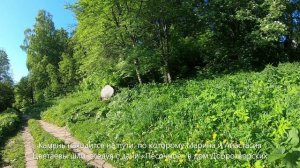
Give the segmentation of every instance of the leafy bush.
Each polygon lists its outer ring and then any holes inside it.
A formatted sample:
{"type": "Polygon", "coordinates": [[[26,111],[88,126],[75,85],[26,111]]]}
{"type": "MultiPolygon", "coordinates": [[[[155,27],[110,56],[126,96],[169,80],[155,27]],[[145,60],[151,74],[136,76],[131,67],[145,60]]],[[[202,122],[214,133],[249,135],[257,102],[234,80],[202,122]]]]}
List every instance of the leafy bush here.
{"type": "Polygon", "coordinates": [[[293,127],[287,134],[287,137],[284,138],[280,144],[276,144],[275,143],[274,148],[268,159],[271,162],[277,161],[280,165],[282,167],[299,167],[300,165],[300,150],[299,133],[298,129],[297,129],[293,127]]]}
{"type": "Polygon", "coordinates": [[[14,131],[17,127],[20,121],[20,120],[19,116],[18,116],[16,111],[12,109],[7,109],[7,110],[0,114],[0,142],[4,142],[4,140],[5,136],[6,136],[14,131]]]}
{"type": "Polygon", "coordinates": [[[210,145],[217,144],[228,145],[232,144],[245,145],[262,145],[257,148],[201,148],[197,149],[187,148],[174,149],[152,148],[116,148],[100,149],[96,152],[103,153],[126,154],[138,154],[143,155],[150,153],[155,155],[164,154],[180,154],[177,159],[159,158],[150,159],[146,158],[132,159],[132,157],[122,160],[116,159],[112,161],[119,167],[242,167],[277,167],[280,163],[271,161],[265,158],[257,159],[199,159],[189,160],[188,154],[196,156],[215,153],[224,154],[257,154],[269,157],[273,150],[275,144],[282,146],[282,140],[286,138],[289,131],[293,128],[299,129],[300,117],[300,66],[298,62],[294,64],[281,64],[277,67],[267,66],[265,70],[259,73],[241,73],[219,77],[212,80],[197,80],[181,81],[171,85],[162,84],[158,85],[154,84],[143,85],[130,90],[125,88],[109,102],[100,102],[97,97],[97,91],[87,91],[73,94],[57,100],[54,106],[41,114],[44,119],[61,126],[68,125],[72,133],[84,143],[98,143],[109,144],[113,143],[138,144],[152,144],[156,143],[171,144],[203,144],[210,145]]]}
{"type": "Polygon", "coordinates": [[[4,111],[8,108],[12,107],[12,105],[14,102],[14,95],[13,84],[10,82],[2,82],[1,79],[1,75],[0,78],[0,113],[4,111]]]}
{"type": "MultiPolygon", "coordinates": [[[[13,109],[8,108],[8,109],[1,113],[0,114],[0,147],[2,148],[5,144],[5,143],[10,136],[14,134],[18,127],[20,122],[20,119],[17,112],[13,109]]],[[[0,165],[1,167],[3,163],[2,152],[0,152],[0,165]]]]}
{"type": "Polygon", "coordinates": [[[27,115],[30,118],[36,119],[40,119],[41,112],[47,110],[47,108],[52,107],[50,106],[54,103],[51,101],[43,101],[45,102],[40,102],[33,105],[28,106],[22,109],[22,110],[26,116],[27,115]]]}

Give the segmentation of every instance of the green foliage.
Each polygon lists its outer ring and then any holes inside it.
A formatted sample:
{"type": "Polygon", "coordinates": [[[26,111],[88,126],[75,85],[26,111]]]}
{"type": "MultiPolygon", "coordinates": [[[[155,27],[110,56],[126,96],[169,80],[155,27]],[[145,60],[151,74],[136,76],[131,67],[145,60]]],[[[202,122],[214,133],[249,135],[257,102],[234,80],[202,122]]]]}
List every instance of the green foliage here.
{"type": "Polygon", "coordinates": [[[3,160],[5,164],[12,166],[12,168],[25,168],[25,154],[24,143],[23,138],[21,133],[18,133],[18,134],[10,139],[6,144],[2,152],[3,160]]]}
{"type": "Polygon", "coordinates": [[[25,107],[29,106],[34,103],[33,90],[32,83],[29,79],[28,77],[22,77],[17,85],[16,84],[14,89],[15,95],[15,100],[14,107],[18,108],[19,109],[25,108],[25,107]]]}
{"type": "Polygon", "coordinates": [[[164,85],[150,84],[136,87],[130,90],[125,88],[108,102],[100,102],[97,96],[98,91],[80,92],[58,99],[53,106],[42,114],[43,119],[62,126],[67,125],[73,134],[84,143],[96,143],[109,144],[113,143],[138,144],[151,144],[155,143],[178,144],[194,143],[199,144],[261,144],[261,148],[239,148],[235,149],[229,148],[217,148],[211,149],[207,148],[195,149],[184,148],[180,149],[121,148],[113,149],[99,149],[94,151],[101,153],[129,154],[133,153],[140,154],[152,153],[157,154],[169,154],[173,153],[182,154],[210,154],[214,153],[247,154],[253,153],[264,154],[270,159],[250,160],[231,159],[227,160],[215,160],[203,159],[190,161],[185,157],[174,159],[144,159],[112,160],[119,167],[207,167],[252,167],[275,167],[281,165],[285,166],[289,164],[280,158],[286,157],[294,163],[295,159],[289,159],[294,158],[299,146],[295,146],[297,139],[295,128],[299,129],[300,89],[300,82],[299,63],[294,64],[280,64],[277,68],[270,66],[260,73],[241,73],[219,77],[212,80],[196,80],[180,81],[171,85],[164,85]],[[272,162],[273,144],[280,148],[284,147],[283,157],[276,157],[280,161],[272,162]]]}
{"type": "Polygon", "coordinates": [[[34,119],[38,119],[42,118],[39,116],[41,116],[41,112],[47,110],[47,108],[48,108],[52,105],[53,101],[46,101],[42,102],[38,102],[32,105],[28,106],[26,106],[26,107],[22,109],[22,112],[30,118],[34,119]]]}
{"type": "Polygon", "coordinates": [[[55,144],[59,145],[64,143],[60,140],[59,140],[43,130],[39,124],[38,121],[32,119],[30,120],[29,121],[29,129],[34,139],[36,156],[37,155],[42,154],[59,154],[64,155],[68,157],[68,159],[39,159],[38,162],[38,166],[41,167],[68,167],[81,168],[88,167],[84,161],[80,159],[71,159],[70,157],[73,153],[69,150],[71,149],[63,148],[57,148],[53,149],[49,148],[38,148],[38,145],[41,144],[48,145],[55,144]]]}
{"type": "Polygon", "coordinates": [[[55,66],[51,64],[48,64],[46,68],[46,70],[48,74],[50,80],[50,84],[49,85],[45,91],[46,93],[45,92],[46,97],[56,97],[54,96],[59,95],[60,91],[60,85],[58,77],[58,72],[55,66]]]}
{"type": "MultiPolygon", "coordinates": [[[[2,161],[8,162],[8,160],[4,160],[8,157],[7,153],[2,153],[2,147],[3,147],[10,136],[14,135],[15,131],[19,128],[20,120],[20,116],[19,118],[18,112],[13,109],[7,108],[4,112],[0,113],[0,145],[1,149],[0,154],[0,166],[3,166],[4,162],[2,161]]],[[[16,161],[16,164],[18,164],[22,162],[23,161],[16,161]]],[[[23,153],[20,154],[23,155],[23,153]]]]}
{"type": "Polygon", "coordinates": [[[12,107],[12,105],[14,102],[14,93],[12,83],[8,82],[0,82],[0,113],[5,110],[9,107],[12,107]]]}
{"type": "Polygon", "coordinates": [[[96,73],[91,74],[82,80],[79,84],[79,88],[84,91],[87,90],[93,90],[98,89],[106,85],[107,84],[113,85],[117,85],[119,83],[116,80],[116,74],[113,73],[109,76],[104,76],[106,75],[105,73],[101,71],[102,72],[96,73]]]}
{"type": "Polygon", "coordinates": [[[70,50],[68,33],[63,29],[55,29],[51,14],[43,10],[40,10],[36,18],[36,22],[32,30],[29,29],[25,30],[25,38],[24,43],[21,47],[27,54],[27,65],[29,72],[29,79],[33,87],[34,101],[40,101],[57,96],[69,91],[70,85],[75,85],[73,79],[75,78],[75,74],[71,71],[72,79],[65,73],[69,73],[71,64],[66,66],[66,57],[62,55],[72,54],[72,50],[70,50]],[[66,86],[69,81],[70,83],[67,89],[62,89],[66,86]]]}
{"type": "MultiPolygon", "coordinates": [[[[86,77],[96,74],[107,81],[111,81],[120,85],[131,85],[138,83],[167,80],[166,83],[171,81],[172,60],[175,60],[179,53],[173,52],[177,46],[178,38],[184,38],[189,26],[195,28],[193,23],[196,22],[196,18],[192,11],[193,7],[193,3],[188,1],[184,2],[170,1],[171,2],[159,1],[155,2],[149,1],[114,1],[107,0],[99,2],[94,2],[80,1],[71,7],[78,19],[78,26],[73,39],[75,40],[75,53],[77,61],[81,63],[80,68],[81,73],[86,77]],[[110,76],[114,77],[107,80],[110,76]]],[[[183,56],[177,59],[186,59],[183,56]]],[[[179,62],[176,66],[181,66],[179,62]]],[[[95,79],[95,83],[100,82],[95,79]]]]}
{"type": "Polygon", "coordinates": [[[5,110],[9,107],[12,107],[12,105],[14,101],[13,82],[11,77],[10,75],[9,68],[10,68],[8,56],[5,51],[0,49],[0,113],[5,110]]]}
{"type": "Polygon", "coordinates": [[[6,81],[11,82],[12,82],[12,81],[9,71],[10,66],[8,56],[4,50],[0,49],[0,82],[6,81]]]}
{"type": "Polygon", "coordinates": [[[254,34],[256,42],[257,43],[264,45],[266,45],[278,42],[279,36],[287,34],[288,25],[284,23],[281,19],[284,15],[286,12],[289,2],[286,0],[279,0],[275,1],[267,0],[262,4],[261,3],[262,7],[269,9],[267,10],[266,11],[266,15],[262,18],[260,18],[257,20],[259,24],[259,30],[255,31],[254,34]]]}
{"type": "Polygon", "coordinates": [[[104,83],[111,82],[120,85],[132,85],[139,83],[157,81],[169,82],[174,79],[194,76],[199,71],[230,72],[242,69],[250,70],[255,69],[261,69],[267,64],[277,64],[284,61],[299,60],[298,37],[299,32],[297,18],[297,7],[300,2],[266,0],[258,1],[226,1],[222,0],[206,1],[195,1],[191,0],[177,1],[166,1],[162,0],[152,1],[115,1],[107,0],[99,2],[90,2],[82,0],[70,7],[78,18],[78,26],[74,35],[76,61],[80,63],[78,68],[85,79],[94,74],[98,76],[94,83],[104,83]],[[284,41],[278,39],[285,37],[284,41]]]}
{"type": "Polygon", "coordinates": [[[61,81],[62,89],[61,87],[63,93],[71,92],[74,87],[78,82],[78,78],[76,74],[76,71],[77,67],[74,58],[73,59],[70,55],[63,53],[62,55],[62,59],[59,63],[59,70],[61,81]]]}
{"type": "MultiPolygon", "coordinates": [[[[42,118],[48,121],[51,121],[56,123],[57,125],[62,126],[66,125],[67,122],[72,122],[76,123],[76,121],[83,119],[88,116],[91,117],[95,116],[97,112],[101,106],[99,106],[100,95],[100,91],[91,90],[93,91],[86,91],[74,93],[68,96],[64,99],[63,100],[64,103],[60,103],[56,106],[49,108],[47,113],[43,113],[41,114],[42,118]]],[[[56,104],[61,101],[59,97],[57,100],[52,103],[56,104]]]]}
{"type": "Polygon", "coordinates": [[[47,11],[40,10],[36,18],[36,23],[32,29],[25,30],[25,38],[24,43],[21,47],[27,52],[27,64],[30,72],[29,77],[33,84],[35,101],[40,101],[62,95],[73,90],[79,83],[81,89],[96,89],[101,85],[110,84],[120,86],[132,86],[139,84],[153,82],[164,82],[169,83],[173,80],[194,77],[199,72],[208,71],[217,73],[230,72],[241,70],[262,70],[266,64],[276,65],[280,62],[300,60],[298,56],[300,52],[298,45],[299,37],[299,12],[298,8],[300,1],[274,0],[249,1],[245,0],[235,1],[213,0],[215,1],[173,0],[168,1],[162,0],[151,1],[137,0],[113,0],[92,1],[80,0],[74,4],[68,6],[76,15],[78,25],[70,38],[64,29],[56,29],[52,20],[52,16],[47,11]]]}
{"type": "MultiPolygon", "coordinates": [[[[212,161],[216,167],[229,167],[233,165],[241,165],[241,167],[272,167],[291,163],[290,154],[296,152],[285,145],[284,149],[279,145],[289,131],[299,123],[299,64],[280,64],[278,68],[271,66],[288,61],[299,61],[299,1],[277,0],[268,0],[250,1],[246,0],[234,1],[215,0],[211,1],[177,0],[158,0],[154,1],[134,0],[110,0],[94,1],[80,0],[70,7],[74,12],[78,21],[78,25],[70,38],[64,29],[56,30],[50,14],[45,11],[39,11],[33,30],[26,29],[23,48],[27,53],[27,64],[30,72],[28,81],[31,85],[34,94],[29,96],[26,80],[21,81],[16,90],[16,106],[23,107],[29,102],[41,102],[56,97],[51,108],[34,106],[34,116],[38,117],[40,112],[48,108],[41,116],[45,119],[61,126],[68,125],[76,136],[84,142],[125,143],[153,143],[157,142],[170,143],[262,143],[262,149],[216,149],[217,152],[241,154],[248,153],[271,153],[273,144],[279,148],[275,154],[282,154],[268,160],[217,160],[211,161],[203,160],[187,161],[186,157],[178,160],[137,160],[115,161],[118,166],[131,167],[159,167],[179,165],[183,167],[209,167],[212,161]],[[133,90],[122,89],[120,93],[109,102],[99,102],[99,88],[107,84],[118,86],[135,86],[133,90]],[[187,78],[200,75],[199,80],[178,81],[172,85],[154,84],[149,82],[162,82],[169,83],[175,79],[187,78]],[[243,70],[260,70],[266,66],[262,73],[238,73],[234,75],[221,75],[243,70]],[[75,90],[77,83],[79,91],[63,97],[58,97],[75,90]],[[136,86],[137,82],[149,84],[136,86]],[[280,163],[277,159],[289,161],[280,163]]],[[[110,149],[99,152],[125,153],[168,152],[196,153],[190,149],[182,149],[182,151],[162,150],[153,151],[147,148],[134,151],[127,149],[110,149]]],[[[212,149],[203,149],[202,153],[213,153],[212,149]]]]}
{"type": "Polygon", "coordinates": [[[15,131],[17,127],[20,122],[20,119],[16,111],[12,109],[8,109],[1,113],[0,116],[0,141],[1,143],[4,142],[4,138],[10,134],[14,131],[15,131]]]}
{"type": "Polygon", "coordinates": [[[269,157],[270,158],[268,158],[270,162],[278,161],[280,166],[283,167],[299,167],[300,165],[300,147],[299,136],[299,132],[297,128],[292,127],[288,132],[286,132],[287,135],[283,138],[281,142],[277,144],[274,145],[276,145],[269,157]]]}

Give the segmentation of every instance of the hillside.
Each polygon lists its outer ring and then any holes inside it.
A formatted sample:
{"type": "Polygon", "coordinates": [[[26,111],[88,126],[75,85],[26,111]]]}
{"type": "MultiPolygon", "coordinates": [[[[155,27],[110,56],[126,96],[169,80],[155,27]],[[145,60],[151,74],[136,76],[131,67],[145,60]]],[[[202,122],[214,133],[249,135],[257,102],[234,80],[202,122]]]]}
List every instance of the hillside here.
{"type": "Polygon", "coordinates": [[[0,167],[25,168],[61,167],[72,168],[98,167],[105,168],[202,168],[222,167],[271,168],[275,167],[300,168],[300,0],[262,0],[258,1],[240,0],[201,0],[68,0],[60,1],[46,0],[38,4],[32,1],[21,4],[16,0],[1,2],[0,11],[7,14],[0,19],[1,24],[0,53],[0,167]]]}
{"type": "Polygon", "coordinates": [[[83,91],[71,94],[67,96],[58,98],[52,102],[51,107],[41,113],[42,119],[60,126],[67,126],[73,135],[83,143],[100,144],[123,144],[114,148],[94,149],[94,152],[113,154],[127,154],[128,158],[124,159],[114,159],[110,161],[117,167],[190,167],[230,167],[240,165],[240,167],[265,167],[286,166],[290,164],[296,165],[296,160],[299,153],[295,147],[299,145],[299,135],[298,131],[300,120],[300,63],[281,64],[277,67],[268,66],[263,72],[240,73],[221,76],[214,79],[181,81],[173,84],[148,84],[129,89],[123,88],[109,101],[104,102],[99,100],[99,90],[83,91]],[[262,158],[250,159],[225,159],[216,154],[253,154],[262,158]],[[214,153],[214,158],[204,158],[214,153]],[[218,144],[223,144],[223,148],[217,148],[218,144]],[[238,144],[238,149],[231,146],[238,144]],[[149,156],[144,159],[139,156],[149,156]],[[178,156],[173,158],[164,156],[178,156]]]}

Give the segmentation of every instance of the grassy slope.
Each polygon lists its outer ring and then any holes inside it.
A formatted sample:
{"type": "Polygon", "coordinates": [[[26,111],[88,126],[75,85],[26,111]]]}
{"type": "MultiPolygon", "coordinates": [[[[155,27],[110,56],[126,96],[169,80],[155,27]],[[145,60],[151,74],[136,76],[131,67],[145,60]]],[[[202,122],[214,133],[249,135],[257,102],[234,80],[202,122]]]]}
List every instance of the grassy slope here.
{"type": "MultiPolygon", "coordinates": [[[[2,148],[4,147],[6,142],[10,137],[15,135],[17,130],[18,130],[20,122],[20,119],[15,110],[11,109],[7,109],[7,110],[1,113],[0,114],[0,167],[2,164],[6,164],[7,163],[3,163],[3,159],[7,159],[6,158],[2,158],[3,156],[3,151],[1,150],[5,150],[2,148]]],[[[17,155],[19,154],[15,153],[13,154],[17,154],[17,155]]],[[[6,157],[5,155],[4,157],[6,157]]]]}
{"type": "Polygon", "coordinates": [[[19,133],[18,134],[10,139],[6,144],[3,151],[2,152],[3,159],[5,163],[13,167],[14,168],[25,168],[25,163],[24,152],[25,154],[24,148],[24,144],[23,140],[22,135],[23,134],[19,133]]]}
{"type": "MultiPolygon", "coordinates": [[[[198,150],[185,148],[181,149],[123,149],[102,149],[98,152],[115,153],[134,153],[143,154],[151,152],[157,154],[162,153],[166,154],[175,153],[179,154],[219,153],[270,153],[272,144],[278,144],[286,136],[286,132],[292,127],[299,127],[300,119],[300,64],[283,64],[276,68],[269,66],[261,73],[242,73],[220,77],[213,80],[196,80],[184,81],[170,85],[146,85],[129,90],[125,88],[109,102],[100,102],[98,98],[98,91],[88,91],[75,93],[56,100],[53,106],[42,114],[43,119],[61,126],[67,125],[71,129],[72,133],[84,143],[117,143],[138,144],[143,143],[147,144],[156,143],[185,143],[212,144],[216,143],[262,144],[262,149],[204,149],[198,150]]],[[[113,160],[118,167],[149,167],[154,166],[201,167],[229,167],[235,165],[242,167],[257,166],[263,164],[269,167],[273,165],[265,160],[260,161],[250,160],[197,160],[189,161],[184,154],[181,158],[173,159],[113,160]]]]}

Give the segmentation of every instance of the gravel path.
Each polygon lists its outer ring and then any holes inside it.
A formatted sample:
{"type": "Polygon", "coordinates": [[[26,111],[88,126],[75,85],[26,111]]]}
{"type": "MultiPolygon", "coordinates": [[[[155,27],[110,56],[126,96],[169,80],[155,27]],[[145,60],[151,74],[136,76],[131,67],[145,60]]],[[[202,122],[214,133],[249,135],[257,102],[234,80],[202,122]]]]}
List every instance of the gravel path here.
{"type": "Polygon", "coordinates": [[[34,140],[29,131],[29,130],[27,126],[25,126],[23,132],[22,130],[22,135],[24,140],[25,152],[26,168],[35,168],[39,167],[37,165],[37,160],[34,159],[34,140]]]}
{"type": "MultiPolygon", "coordinates": [[[[72,136],[65,128],[59,127],[41,120],[39,120],[39,122],[43,129],[51,134],[55,137],[61,140],[63,140],[66,145],[82,145],[80,142],[73,137],[72,136]]],[[[95,156],[91,150],[86,148],[72,148],[73,152],[77,154],[79,156],[83,156],[82,159],[86,161],[89,164],[99,168],[113,168],[113,166],[108,163],[104,160],[98,159],[93,156],[95,156]]]]}

